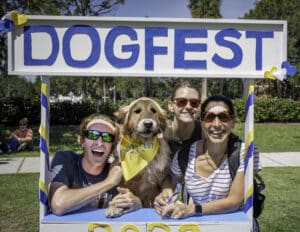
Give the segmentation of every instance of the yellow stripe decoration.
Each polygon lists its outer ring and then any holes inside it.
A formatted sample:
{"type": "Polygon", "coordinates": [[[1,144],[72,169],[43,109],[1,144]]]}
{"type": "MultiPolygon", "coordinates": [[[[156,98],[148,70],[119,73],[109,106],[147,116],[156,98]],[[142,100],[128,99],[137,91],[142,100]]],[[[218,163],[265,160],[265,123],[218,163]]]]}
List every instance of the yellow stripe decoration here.
{"type": "Polygon", "coordinates": [[[40,179],[39,180],[39,188],[47,195],[46,187],[45,186],[44,182],[40,179]]]}
{"type": "Polygon", "coordinates": [[[42,125],[40,125],[39,130],[40,135],[45,139],[46,137],[46,128],[42,125]]]}
{"type": "Polygon", "coordinates": [[[253,186],[252,184],[246,193],[246,198],[249,198],[253,193],[253,186]]]}

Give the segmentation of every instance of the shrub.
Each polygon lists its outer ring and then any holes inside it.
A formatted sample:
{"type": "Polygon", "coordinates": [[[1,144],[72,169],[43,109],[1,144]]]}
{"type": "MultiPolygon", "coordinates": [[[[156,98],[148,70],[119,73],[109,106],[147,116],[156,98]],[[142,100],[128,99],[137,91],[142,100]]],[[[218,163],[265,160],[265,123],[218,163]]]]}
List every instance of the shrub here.
{"type": "MultiPolygon", "coordinates": [[[[93,102],[75,103],[67,102],[51,103],[50,108],[50,121],[51,125],[78,125],[84,117],[98,111],[104,114],[112,116],[114,112],[116,112],[120,106],[128,105],[129,103],[135,99],[128,99],[117,102],[117,104],[113,104],[110,102],[103,103],[97,105],[93,102]]],[[[266,98],[255,98],[254,111],[254,118],[255,122],[300,122],[300,102],[289,99],[284,99],[274,98],[270,99],[266,98]]],[[[21,118],[26,117],[28,118],[31,125],[39,125],[40,121],[40,102],[25,100],[18,98],[16,99],[10,99],[4,102],[0,100],[0,124],[6,126],[16,126],[21,118]]],[[[236,113],[236,122],[244,122],[245,103],[245,99],[236,99],[233,100],[236,113]]],[[[155,99],[162,107],[166,111],[168,119],[172,119],[172,113],[168,111],[167,104],[168,99],[155,99]]]]}

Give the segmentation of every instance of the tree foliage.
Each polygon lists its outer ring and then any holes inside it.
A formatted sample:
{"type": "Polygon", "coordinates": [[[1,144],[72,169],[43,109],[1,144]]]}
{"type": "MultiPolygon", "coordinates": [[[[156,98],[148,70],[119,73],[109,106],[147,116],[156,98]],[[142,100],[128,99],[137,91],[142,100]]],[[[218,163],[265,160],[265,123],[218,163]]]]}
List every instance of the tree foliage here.
{"type": "Polygon", "coordinates": [[[190,8],[193,18],[220,18],[221,16],[220,11],[220,7],[221,1],[219,0],[190,0],[189,3],[188,7],[190,8]]]}
{"type": "Polygon", "coordinates": [[[124,0],[54,0],[55,4],[57,4],[58,8],[60,9],[60,13],[63,15],[82,16],[98,16],[111,14],[114,10],[116,10],[117,5],[125,3],[124,2],[124,0]]]}

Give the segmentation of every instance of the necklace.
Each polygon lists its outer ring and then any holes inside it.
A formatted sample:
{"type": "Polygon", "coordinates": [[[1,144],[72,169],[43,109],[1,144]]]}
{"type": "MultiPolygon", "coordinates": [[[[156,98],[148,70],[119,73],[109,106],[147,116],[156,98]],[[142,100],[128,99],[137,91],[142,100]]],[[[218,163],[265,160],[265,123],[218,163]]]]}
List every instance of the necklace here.
{"type": "Polygon", "coordinates": [[[215,164],[212,164],[208,157],[208,154],[205,154],[205,157],[206,161],[211,168],[215,171],[217,168],[215,164]]]}
{"type": "Polygon", "coordinates": [[[224,160],[225,156],[225,154],[223,155],[218,164],[217,166],[216,163],[211,161],[209,161],[213,159],[208,157],[209,156],[206,152],[205,157],[208,164],[214,171],[217,170],[224,160]]]}

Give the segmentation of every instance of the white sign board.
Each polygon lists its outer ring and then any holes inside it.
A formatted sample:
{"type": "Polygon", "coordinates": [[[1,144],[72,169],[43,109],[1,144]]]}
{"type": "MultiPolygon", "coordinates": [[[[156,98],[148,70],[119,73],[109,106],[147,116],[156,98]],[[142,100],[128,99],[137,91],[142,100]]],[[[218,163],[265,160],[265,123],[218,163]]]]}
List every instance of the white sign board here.
{"type": "Polygon", "coordinates": [[[92,17],[42,16],[29,16],[26,24],[9,33],[8,48],[8,74],[24,75],[73,76],[119,76],[202,77],[243,78],[263,78],[265,71],[270,70],[272,66],[281,67],[281,63],[286,60],[287,36],[287,21],[203,19],[144,18],[92,17]]]}

